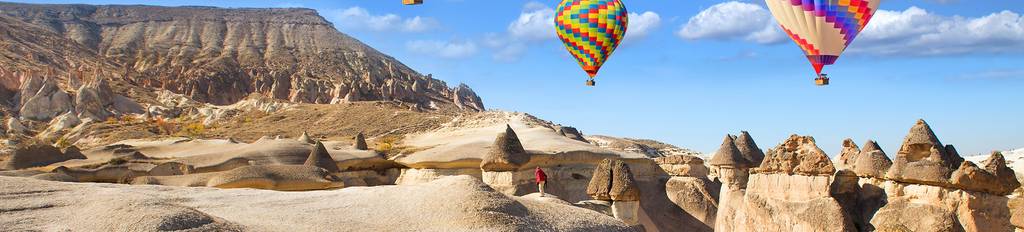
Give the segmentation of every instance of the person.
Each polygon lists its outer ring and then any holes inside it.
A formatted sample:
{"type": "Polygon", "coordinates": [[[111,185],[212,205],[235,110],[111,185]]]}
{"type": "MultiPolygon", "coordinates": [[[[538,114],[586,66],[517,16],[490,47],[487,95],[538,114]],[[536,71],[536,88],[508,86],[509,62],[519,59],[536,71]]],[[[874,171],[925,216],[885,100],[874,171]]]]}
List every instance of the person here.
{"type": "Polygon", "coordinates": [[[544,191],[545,183],[547,178],[546,174],[540,167],[536,167],[535,174],[536,181],[538,185],[539,192],[542,197],[544,196],[544,191]]]}

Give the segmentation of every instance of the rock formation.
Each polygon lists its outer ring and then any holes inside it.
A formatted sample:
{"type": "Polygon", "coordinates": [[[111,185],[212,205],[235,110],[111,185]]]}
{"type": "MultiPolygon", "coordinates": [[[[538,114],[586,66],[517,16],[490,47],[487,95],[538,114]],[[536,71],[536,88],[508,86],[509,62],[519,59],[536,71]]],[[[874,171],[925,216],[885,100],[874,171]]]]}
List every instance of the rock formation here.
{"type": "Polygon", "coordinates": [[[828,157],[821,149],[817,147],[813,138],[808,136],[790,135],[792,136],[774,149],[770,149],[764,161],[760,167],[756,169],[758,173],[782,173],[790,175],[821,176],[831,176],[837,171],[828,157]]]}
{"type": "Polygon", "coordinates": [[[499,133],[489,151],[482,159],[480,167],[486,171],[516,171],[522,165],[529,161],[530,157],[526,152],[515,132],[510,126],[506,125],[506,129],[504,133],[499,133]]]}
{"type": "Polygon", "coordinates": [[[613,216],[625,222],[630,225],[638,224],[640,202],[640,190],[628,166],[620,160],[604,159],[598,165],[595,170],[587,189],[587,194],[596,200],[612,201],[612,210],[613,216]]]}
{"type": "Polygon", "coordinates": [[[583,142],[589,142],[583,137],[582,133],[575,128],[574,127],[562,126],[556,126],[555,129],[558,134],[565,136],[571,139],[577,140],[583,142]]]}
{"type": "Polygon", "coordinates": [[[938,139],[928,124],[923,120],[918,120],[904,140],[897,154],[892,166],[887,173],[887,179],[901,182],[945,186],[950,186],[949,178],[953,171],[957,169],[963,160],[952,146],[944,146],[938,139]]]}
{"type": "Polygon", "coordinates": [[[861,150],[855,143],[852,139],[847,138],[843,141],[842,145],[842,149],[835,164],[836,169],[847,169],[851,170],[855,169],[855,164],[859,154],[861,153],[861,150]]]}
{"type": "Polygon", "coordinates": [[[316,190],[343,187],[343,183],[335,181],[338,180],[326,170],[319,167],[304,165],[263,165],[259,166],[246,166],[219,173],[208,181],[207,186],[211,187],[226,188],[250,188],[289,191],[306,190],[316,190]]]}
{"type": "Polygon", "coordinates": [[[750,163],[752,167],[760,166],[765,156],[763,152],[757,145],[754,141],[751,135],[746,131],[741,131],[740,135],[734,141],[736,146],[740,152],[743,157],[747,159],[750,163]]]}
{"type": "Polygon", "coordinates": [[[29,76],[27,80],[21,85],[19,94],[20,102],[17,106],[20,117],[24,119],[47,121],[56,116],[73,109],[71,96],[66,92],[60,89],[54,79],[48,76],[41,78],[34,76],[29,76]]]}
{"type": "MultiPolygon", "coordinates": [[[[817,147],[812,137],[793,135],[776,147],[769,150],[763,163],[750,175],[746,190],[741,202],[722,202],[720,208],[731,207],[739,208],[733,222],[733,231],[852,231],[856,230],[852,220],[837,199],[831,196],[832,177],[835,172],[833,165],[826,154],[817,147]]],[[[718,217],[723,217],[721,209],[718,217]]]]}
{"type": "Polygon", "coordinates": [[[718,201],[721,184],[710,180],[707,176],[709,172],[708,168],[704,165],[704,161],[698,157],[689,155],[675,155],[671,156],[654,158],[658,164],[670,177],[665,183],[665,191],[670,201],[675,204],[687,214],[705,225],[707,230],[713,230],[715,223],[718,207],[718,201]]]}
{"type": "Polygon", "coordinates": [[[368,147],[365,138],[364,133],[360,132],[352,139],[354,140],[353,147],[354,149],[359,150],[368,150],[368,147]]]}
{"type": "Polygon", "coordinates": [[[304,163],[304,165],[309,166],[314,166],[322,168],[330,172],[331,173],[335,173],[340,171],[337,164],[333,159],[326,149],[322,142],[316,142],[315,147],[310,153],[308,157],[304,163]]]}
{"type": "Polygon", "coordinates": [[[983,167],[979,167],[969,161],[964,161],[957,170],[953,172],[951,179],[953,186],[960,189],[990,193],[996,195],[1008,195],[1021,186],[1015,176],[1014,171],[1006,166],[1006,161],[1000,152],[993,152],[990,157],[982,163],[983,167]]]}
{"type": "Polygon", "coordinates": [[[84,159],[85,157],[80,154],[81,153],[66,155],[55,147],[45,144],[34,144],[16,148],[14,150],[7,160],[3,163],[2,168],[9,170],[13,170],[43,166],[72,159],[84,159]]]}
{"type": "Polygon", "coordinates": [[[715,221],[715,231],[732,231],[736,230],[737,216],[738,211],[742,210],[743,197],[748,184],[749,170],[752,166],[750,162],[739,150],[732,135],[726,135],[718,150],[711,159],[710,164],[721,182],[719,203],[715,221]]]}
{"type": "Polygon", "coordinates": [[[871,178],[884,178],[886,173],[892,165],[892,162],[888,156],[881,149],[875,141],[868,140],[861,151],[853,165],[854,169],[853,170],[856,175],[860,177],[871,178]]]}
{"type": "MultiPolygon", "coordinates": [[[[57,46],[30,44],[23,45],[25,50],[42,50],[40,60],[64,60],[61,54],[67,52],[82,58],[80,62],[99,63],[102,58],[125,66],[104,68],[108,71],[122,70],[123,81],[143,87],[160,88],[183,94],[202,102],[224,105],[235,103],[252,93],[260,93],[271,97],[295,102],[324,104],[333,102],[381,100],[426,105],[448,105],[466,110],[485,110],[481,99],[464,83],[450,89],[445,82],[418,73],[391,57],[381,53],[336,30],[331,23],[310,9],[291,8],[285,9],[228,9],[208,7],[172,7],[109,5],[101,6],[79,5],[44,5],[1,3],[0,12],[12,23],[33,24],[32,29],[44,32],[57,46]],[[166,33],[145,33],[159,30],[166,33]]],[[[26,61],[0,60],[21,65],[26,61]]],[[[64,62],[48,62],[67,66],[64,62]]]]}

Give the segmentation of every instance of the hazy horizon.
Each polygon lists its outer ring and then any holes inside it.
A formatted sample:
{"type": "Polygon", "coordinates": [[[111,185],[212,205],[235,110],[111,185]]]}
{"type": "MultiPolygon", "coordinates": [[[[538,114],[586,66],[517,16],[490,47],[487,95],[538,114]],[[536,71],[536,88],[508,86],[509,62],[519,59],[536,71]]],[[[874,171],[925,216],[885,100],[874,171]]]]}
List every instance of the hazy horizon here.
{"type": "Polygon", "coordinates": [[[164,1],[15,1],[31,3],[141,4],[153,5],[202,5],[226,7],[303,7],[315,9],[342,31],[419,71],[454,85],[463,82],[475,89],[488,108],[529,113],[546,120],[579,128],[583,133],[653,139],[707,153],[715,151],[726,134],[749,130],[762,150],[773,147],[791,134],[811,135],[830,156],[837,155],[844,138],[853,138],[859,146],[869,139],[876,140],[891,157],[918,118],[927,120],[943,143],[955,145],[963,156],[1024,147],[1023,108],[1019,102],[1024,98],[1024,3],[1011,1],[886,1],[865,31],[835,65],[825,68],[832,78],[831,87],[813,86],[813,72],[799,49],[776,26],[761,1],[697,1],[675,2],[633,1],[624,2],[632,14],[626,40],[601,70],[596,87],[584,87],[585,74],[553,35],[549,18],[557,1],[500,1],[426,0],[424,5],[404,6],[397,0],[359,1],[291,1],[285,4],[254,2],[164,1]]]}

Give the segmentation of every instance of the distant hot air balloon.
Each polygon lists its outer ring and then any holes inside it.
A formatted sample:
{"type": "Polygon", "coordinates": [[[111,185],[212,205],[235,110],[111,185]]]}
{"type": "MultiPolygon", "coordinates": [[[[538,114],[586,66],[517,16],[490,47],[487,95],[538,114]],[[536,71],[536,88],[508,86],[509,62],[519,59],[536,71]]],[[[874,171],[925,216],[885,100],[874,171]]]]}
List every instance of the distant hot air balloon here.
{"type": "Polygon", "coordinates": [[[847,47],[866,26],[878,8],[881,0],[765,0],[770,10],[782,28],[805,53],[817,73],[815,80],[817,85],[828,85],[829,80],[827,75],[821,73],[824,66],[833,64],[847,47]]]}
{"type": "Polygon", "coordinates": [[[406,5],[418,5],[423,3],[423,0],[403,0],[403,4],[406,5]]]}
{"type": "Polygon", "coordinates": [[[558,37],[562,40],[567,49],[576,59],[590,78],[587,82],[588,87],[595,84],[593,79],[604,63],[620,43],[625,34],[628,23],[628,13],[623,3],[619,0],[563,0],[557,8],[555,19],[555,25],[558,37]]]}

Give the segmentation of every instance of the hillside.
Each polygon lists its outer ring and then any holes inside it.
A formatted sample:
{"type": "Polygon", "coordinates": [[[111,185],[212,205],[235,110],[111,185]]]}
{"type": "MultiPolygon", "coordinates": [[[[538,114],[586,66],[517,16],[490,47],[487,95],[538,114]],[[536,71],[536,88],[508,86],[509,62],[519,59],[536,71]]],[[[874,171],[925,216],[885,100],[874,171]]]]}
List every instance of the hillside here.
{"type": "Polygon", "coordinates": [[[451,88],[444,82],[416,72],[390,56],[385,55],[338,31],[314,10],[294,8],[282,9],[231,9],[208,7],[176,7],[103,5],[52,5],[0,3],[2,14],[34,26],[19,26],[5,18],[1,32],[27,28],[41,33],[20,33],[14,36],[40,36],[35,39],[12,39],[12,41],[43,41],[47,44],[18,45],[6,50],[27,50],[37,54],[37,61],[27,61],[16,57],[0,58],[0,65],[22,69],[41,69],[39,65],[60,65],[68,62],[90,64],[106,61],[117,65],[116,73],[128,82],[141,87],[165,89],[188,96],[195,100],[220,105],[232,104],[255,92],[292,102],[325,104],[349,101],[397,101],[425,107],[440,104],[453,104],[459,108],[478,111],[485,110],[482,101],[468,86],[461,85],[451,88]],[[79,54],[62,59],[65,53],[79,54]],[[53,37],[63,37],[66,42],[53,37]]]}

